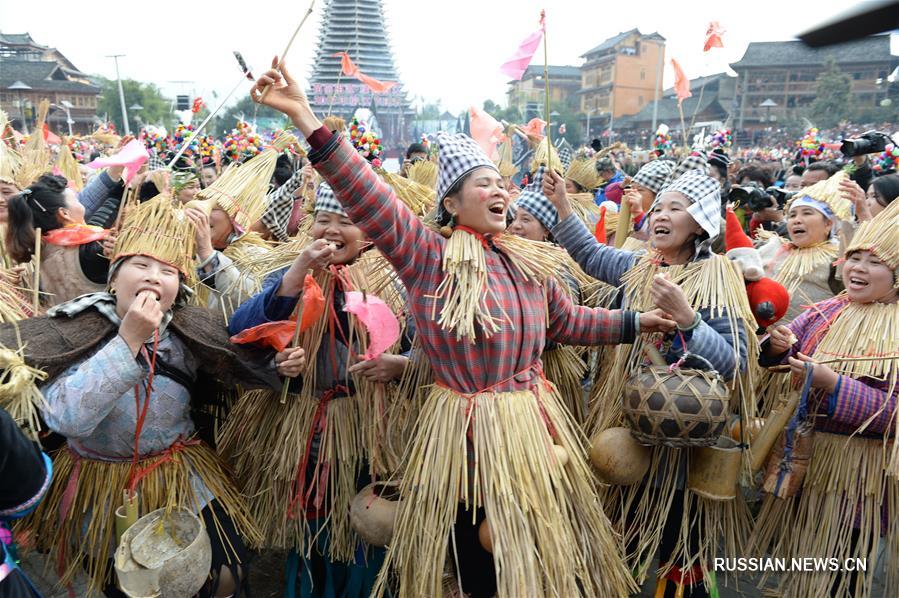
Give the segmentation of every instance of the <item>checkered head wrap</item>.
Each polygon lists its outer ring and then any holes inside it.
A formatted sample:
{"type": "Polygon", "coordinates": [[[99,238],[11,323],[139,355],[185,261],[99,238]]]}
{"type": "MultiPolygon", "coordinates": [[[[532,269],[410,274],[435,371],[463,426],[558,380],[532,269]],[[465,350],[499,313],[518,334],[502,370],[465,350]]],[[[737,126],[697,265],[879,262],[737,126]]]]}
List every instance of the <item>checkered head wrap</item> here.
{"type": "Polygon", "coordinates": [[[323,211],[337,214],[341,216],[348,216],[344,209],[337,200],[333,191],[327,183],[322,182],[318,188],[316,194],[316,199],[314,208],[314,212],[318,212],[323,211]]]}
{"type": "Polygon", "coordinates": [[[651,210],[655,208],[659,202],[661,195],[667,192],[676,192],[680,193],[689,199],[691,204],[686,210],[706,233],[712,238],[718,236],[721,226],[721,208],[720,185],[716,180],[698,170],[693,170],[685,173],[674,182],[661,190],[652,205],[651,210]]]}
{"type": "Polygon", "coordinates": [[[668,176],[665,184],[669,185],[686,173],[690,171],[699,171],[704,174],[709,175],[709,166],[708,161],[705,155],[699,152],[695,152],[681,160],[668,176]]]}
{"type": "Polygon", "coordinates": [[[638,184],[658,194],[666,182],[666,179],[674,169],[674,164],[667,160],[654,160],[641,167],[633,178],[633,183],[638,184]]]}
{"type": "Polygon", "coordinates": [[[437,136],[438,152],[438,174],[437,191],[438,219],[441,220],[445,215],[446,211],[442,201],[454,184],[467,174],[478,168],[487,167],[499,172],[497,167],[474,140],[465,134],[449,134],[440,132],[437,136]]]}
{"type": "Polygon", "coordinates": [[[543,192],[542,185],[546,167],[542,165],[534,175],[533,179],[522,191],[516,201],[516,206],[525,210],[535,217],[547,230],[551,230],[558,222],[558,214],[556,209],[550,202],[543,192]]]}

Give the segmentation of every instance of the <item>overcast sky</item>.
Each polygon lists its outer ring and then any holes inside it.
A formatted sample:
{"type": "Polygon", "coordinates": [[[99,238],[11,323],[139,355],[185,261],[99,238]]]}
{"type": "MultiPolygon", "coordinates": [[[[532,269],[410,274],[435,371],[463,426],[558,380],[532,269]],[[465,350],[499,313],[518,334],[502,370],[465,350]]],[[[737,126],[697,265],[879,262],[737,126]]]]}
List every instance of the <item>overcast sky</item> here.
{"type": "MultiPolygon", "coordinates": [[[[741,57],[749,41],[787,40],[855,4],[844,0],[817,0],[813,3],[773,0],[746,2],[698,2],[691,0],[641,0],[630,2],[586,0],[383,0],[395,61],[410,100],[440,101],[441,107],[454,112],[488,98],[505,103],[506,79],[498,67],[513,54],[519,43],[537,27],[540,8],[546,6],[550,64],[580,65],[579,56],[609,37],[637,26],[642,33],[660,32],[667,40],[666,59],[677,58],[690,78],[722,71],[741,57]],[[702,54],[705,30],[710,20],[718,20],[725,29],[724,49],[702,54]]],[[[240,73],[230,51],[240,50],[256,73],[264,68],[285,44],[308,6],[307,0],[192,1],[150,0],[145,2],[44,0],[33,5],[7,0],[0,2],[0,26],[4,33],[29,32],[38,43],[55,46],[81,70],[114,78],[114,62],[105,55],[126,54],[120,61],[121,77],[154,82],[170,95],[193,92],[204,96],[211,105],[213,89],[222,96],[236,84],[240,73]]],[[[315,13],[305,25],[286,60],[296,76],[309,74],[325,1],[317,0],[315,13]]],[[[665,67],[665,87],[674,81],[669,63],[665,67]]],[[[542,47],[533,63],[542,64],[542,47]]],[[[245,95],[249,82],[237,92],[245,95]]]]}

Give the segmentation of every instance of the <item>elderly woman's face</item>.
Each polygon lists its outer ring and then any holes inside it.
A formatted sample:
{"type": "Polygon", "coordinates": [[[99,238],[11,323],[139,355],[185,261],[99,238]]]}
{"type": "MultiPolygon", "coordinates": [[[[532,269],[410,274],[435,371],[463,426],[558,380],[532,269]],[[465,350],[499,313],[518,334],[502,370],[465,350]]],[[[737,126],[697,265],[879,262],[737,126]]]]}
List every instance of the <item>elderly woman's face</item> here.
{"type": "Polygon", "coordinates": [[[787,228],[792,243],[800,248],[810,247],[828,241],[833,224],[826,216],[818,210],[809,206],[796,206],[789,209],[787,228]]]}
{"type": "Polygon", "coordinates": [[[548,230],[529,212],[525,208],[517,207],[515,218],[506,230],[510,233],[520,237],[535,241],[547,241],[548,230]]]}
{"type": "Polygon", "coordinates": [[[136,255],[125,259],[118,267],[113,278],[110,283],[110,289],[114,291],[116,299],[116,312],[123,318],[140,292],[148,291],[155,295],[163,312],[167,311],[173,306],[180,287],[180,273],[175,267],[144,255],[136,255]]]}
{"type": "Polygon", "coordinates": [[[679,192],[669,191],[662,194],[650,217],[650,229],[651,239],[654,247],[664,254],[682,250],[690,243],[693,236],[701,234],[702,229],[689,213],[687,209],[691,203],[688,198],[679,192]]]}

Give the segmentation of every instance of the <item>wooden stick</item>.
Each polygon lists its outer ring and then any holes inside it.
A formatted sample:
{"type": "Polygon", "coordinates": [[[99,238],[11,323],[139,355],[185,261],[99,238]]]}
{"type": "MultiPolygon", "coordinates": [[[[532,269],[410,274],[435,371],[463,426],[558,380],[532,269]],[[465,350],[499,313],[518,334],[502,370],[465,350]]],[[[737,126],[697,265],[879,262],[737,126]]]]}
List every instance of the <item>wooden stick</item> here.
{"type": "Polygon", "coordinates": [[[614,246],[618,249],[622,247],[628,235],[631,215],[630,214],[630,203],[624,198],[622,198],[616,229],[614,246]]]}
{"type": "MultiPolygon", "coordinates": [[[[823,365],[839,363],[864,362],[868,361],[893,360],[899,359],[899,356],[893,357],[878,356],[874,357],[853,357],[829,359],[830,360],[814,361],[815,364],[823,365]]],[[[782,364],[766,368],[767,370],[778,373],[784,373],[790,371],[791,366],[787,364],[782,364]]]]}
{"type": "Polygon", "coordinates": [[[547,162],[547,168],[552,169],[551,151],[552,149],[551,126],[550,103],[550,84],[548,72],[548,60],[547,35],[545,21],[545,12],[542,13],[544,30],[543,35],[544,57],[544,82],[545,94],[544,110],[546,121],[547,162]]]}
{"type": "Polygon", "coordinates": [[[35,250],[34,255],[35,265],[34,280],[33,299],[34,313],[37,314],[39,310],[39,291],[41,262],[41,255],[42,233],[41,228],[35,228],[35,250]]]}
{"type": "Polygon", "coordinates": [[[189,138],[184,142],[176,154],[168,164],[166,169],[171,169],[184,152],[201,131],[208,123],[222,108],[246,78],[246,73],[242,73],[239,81],[217,106],[191,134],[189,138]]]}
{"type": "MultiPolygon", "coordinates": [[[[293,338],[289,348],[294,348],[298,345],[301,329],[304,308],[303,293],[305,286],[305,281],[306,273],[302,276],[303,283],[298,304],[296,310],[297,319],[293,338]]],[[[287,399],[291,378],[285,377],[282,387],[280,402],[281,404],[285,404],[287,399]]]]}
{"type": "MultiPolygon", "coordinates": [[[[280,72],[282,65],[291,46],[304,24],[313,11],[315,0],[312,0],[308,9],[291,37],[279,59],[275,69],[280,72]]],[[[261,103],[265,98],[272,85],[267,85],[262,91],[258,101],[261,103]]]]}
{"type": "Polygon", "coordinates": [[[685,148],[689,148],[686,128],[684,115],[681,100],[678,103],[678,108],[682,130],[682,135],[683,143],[685,148]]]}
{"type": "Polygon", "coordinates": [[[327,116],[331,116],[334,102],[336,96],[338,92],[338,89],[342,78],[343,70],[342,67],[338,74],[337,82],[335,86],[334,91],[331,96],[328,109],[327,116]]]}

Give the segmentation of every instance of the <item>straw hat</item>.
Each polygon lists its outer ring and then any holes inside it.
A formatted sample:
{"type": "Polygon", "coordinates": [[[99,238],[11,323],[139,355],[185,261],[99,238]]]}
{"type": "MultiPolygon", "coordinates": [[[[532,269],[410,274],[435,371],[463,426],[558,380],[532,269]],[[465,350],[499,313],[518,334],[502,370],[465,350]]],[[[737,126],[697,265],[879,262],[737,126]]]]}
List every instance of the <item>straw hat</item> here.
{"type": "Polygon", "coordinates": [[[597,170],[596,161],[595,157],[577,157],[572,160],[565,174],[565,178],[570,179],[579,185],[584,189],[591,190],[598,188],[602,181],[602,179],[597,170]]]}
{"type": "Polygon", "coordinates": [[[186,279],[191,277],[193,266],[193,258],[195,251],[195,233],[191,222],[180,208],[176,208],[171,196],[160,194],[128,211],[114,247],[112,264],[124,258],[136,255],[144,255],[165,263],[177,268],[186,279]]]}
{"type": "Polygon", "coordinates": [[[851,202],[843,196],[840,190],[840,183],[845,180],[849,180],[848,174],[844,171],[840,171],[827,179],[805,188],[794,197],[786,206],[787,213],[795,203],[810,203],[806,200],[813,200],[823,205],[830,214],[824,214],[829,217],[833,216],[840,220],[847,221],[852,218],[851,202]]]}
{"type": "Polygon", "coordinates": [[[858,227],[846,251],[847,255],[856,251],[870,251],[874,253],[893,270],[899,270],[899,201],[895,200],[888,205],[886,209],[869,221],[862,222],[858,227]]]}

